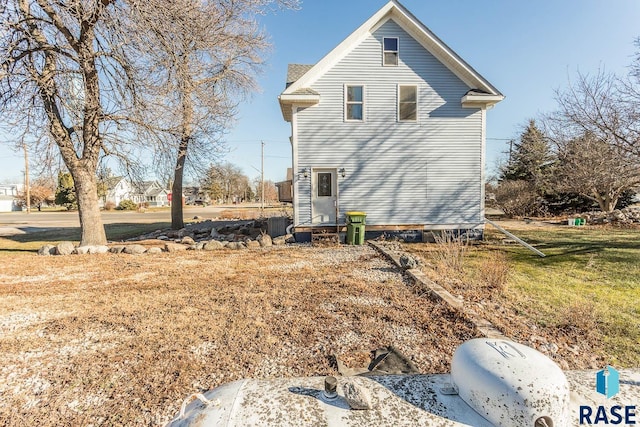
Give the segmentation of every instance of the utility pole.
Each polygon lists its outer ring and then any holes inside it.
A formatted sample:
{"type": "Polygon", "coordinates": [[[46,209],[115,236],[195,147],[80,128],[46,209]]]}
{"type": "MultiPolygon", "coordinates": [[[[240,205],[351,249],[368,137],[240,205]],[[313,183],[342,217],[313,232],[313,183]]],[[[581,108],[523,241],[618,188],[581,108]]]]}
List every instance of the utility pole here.
{"type": "Polygon", "coordinates": [[[265,191],[264,178],[264,149],[265,145],[264,141],[261,141],[261,216],[265,217],[264,216],[265,191]]]}
{"type": "Polygon", "coordinates": [[[23,145],[25,165],[25,185],[26,199],[26,203],[27,213],[31,213],[30,200],[30,193],[29,170],[29,166],[27,146],[25,141],[23,139],[23,145]]]}

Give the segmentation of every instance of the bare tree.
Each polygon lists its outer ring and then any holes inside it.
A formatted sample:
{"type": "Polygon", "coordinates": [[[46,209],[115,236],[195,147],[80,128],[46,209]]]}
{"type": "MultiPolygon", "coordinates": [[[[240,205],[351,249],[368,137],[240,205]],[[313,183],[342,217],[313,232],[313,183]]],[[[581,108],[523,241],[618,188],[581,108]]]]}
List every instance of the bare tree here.
{"type": "MultiPolygon", "coordinates": [[[[164,160],[173,159],[172,193],[177,197],[181,196],[187,158],[196,159],[216,154],[216,148],[220,148],[223,136],[235,116],[237,104],[255,87],[255,76],[263,62],[264,54],[269,46],[264,33],[253,18],[271,4],[291,7],[297,5],[296,0],[224,0],[213,2],[197,0],[151,0],[138,4],[139,19],[148,30],[148,38],[141,41],[141,45],[148,44],[148,55],[143,58],[147,71],[147,92],[150,96],[151,112],[150,121],[157,129],[166,131],[164,135],[156,133],[159,143],[159,154],[164,160]]],[[[171,209],[172,228],[177,229],[184,227],[181,203],[173,203],[171,209]]]]}
{"type": "Polygon", "coordinates": [[[556,92],[556,99],[560,109],[546,119],[552,130],[552,134],[564,140],[577,137],[587,132],[600,139],[640,157],[640,93],[637,85],[631,80],[622,78],[600,69],[596,74],[592,75],[578,73],[577,80],[570,83],[566,90],[556,92]]]}
{"type": "Polygon", "coordinates": [[[558,190],[579,194],[597,202],[602,211],[607,212],[614,210],[619,199],[626,191],[640,187],[640,163],[635,155],[608,141],[602,140],[592,133],[586,132],[581,137],[572,139],[560,144],[558,151],[558,164],[555,177],[558,190]]]}
{"type": "MultiPolygon", "coordinates": [[[[274,182],[270,180],[264,180],[264,199],[266,203],[273,203],[278,201],[278,191],[276,186],[274,182]]],[[[257,177],[253,180],[256,196],[258,199],[262,199],[262,190],[263,186],[260,177],[257,177]]]]}
{"type": "Polygon", "coordinates": [[[6,5],[2,11],[2,30],[0,36],[0,109],[6,122],[11,121],[25,129],[39,129],[40,133],[36,139],[52,141],[73,178],[77,198],[81,229],[81,246],[107,243],[99,209],[96,182],[96,170],[101,154],[127,155],[117,135],[110,133],[134,102],[133,78],[126,50],[127,18],[126,5],[121,0],[5,0],[6,5]]]}
{"type": "Polygon", "coordinates": [[[239,167],[230,163],[223,163],[210,166],[202,183],[202,188],[209,196],[212,200],[220,200],[226,204],[235,200],[250,198],[253,194],[248,177],[244,175],[239,167]]]}

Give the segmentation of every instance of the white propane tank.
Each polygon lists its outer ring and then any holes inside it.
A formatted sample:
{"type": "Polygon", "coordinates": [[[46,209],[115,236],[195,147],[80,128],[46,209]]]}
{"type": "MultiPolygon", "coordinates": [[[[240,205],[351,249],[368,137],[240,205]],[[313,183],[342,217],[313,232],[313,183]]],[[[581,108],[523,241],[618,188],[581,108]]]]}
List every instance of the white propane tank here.
{"type": "Polygon", "coordinates": [[[570,395],[568,382],[562,370],[551,359],[534,349],[508,340],[482,338],[468,341],[458,347],[453,356],[451,370],[451,380],[460,397],[477,412],[496,426],[559,427],[570,425],[570,395]]]}

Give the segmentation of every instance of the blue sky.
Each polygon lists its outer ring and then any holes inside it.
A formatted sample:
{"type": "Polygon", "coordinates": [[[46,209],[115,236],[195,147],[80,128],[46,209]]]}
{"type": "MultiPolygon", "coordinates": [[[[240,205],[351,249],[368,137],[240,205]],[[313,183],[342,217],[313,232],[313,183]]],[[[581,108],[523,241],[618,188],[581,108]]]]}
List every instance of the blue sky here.
{"type": "MultiPolygon", "coordinates": [[[[506,139],[517,137],[527,120],[555,109],[554,90],[565,87],[578,70],[584,73],[596,72],[599,67],[618,74],[627,73],[635,48],[633,41],[640,36],[640,0],[540,0],[532,1],[492,0],[480,2],[476,0],[403,0],[402,4],[406,7],[441,39],[505,95],[506,99],[487,113],[487,169],[491,171],[497,159],[506,148],[506,139]]],[[[261,23],[269,34],[273,46],[266,65],[258,80],[261,90],[241,106],[237,120],[227,137],[228,154],[224,160],[239,165],[249,177],[258,177],[260,166],[260,140],[265,142],[265,178],[276,181],[283,180],[290,161],[290,126],[282,118],[276,97],[283,90],[287,63],[314,64],[385,4],[386,0],[303,0],[301,9],[280,11],[261,17],[261,23]]],[[[0,144],[0,181],[21,181],[24,165],[21,153],[15,153],[5,144],[0,144]]]]}

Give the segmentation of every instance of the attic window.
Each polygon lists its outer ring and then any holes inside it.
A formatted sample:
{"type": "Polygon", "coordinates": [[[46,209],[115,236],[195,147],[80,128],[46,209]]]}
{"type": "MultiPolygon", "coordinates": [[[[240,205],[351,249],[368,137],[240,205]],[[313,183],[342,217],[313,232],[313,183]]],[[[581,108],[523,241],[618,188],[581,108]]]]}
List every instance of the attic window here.
{"type": "Polygon", "coordinates": [[[383,65],[388,66],[398,66],[398,54],[399,42],[398,38],[386,38],[386,36],[383,40],[383,65]]]}

